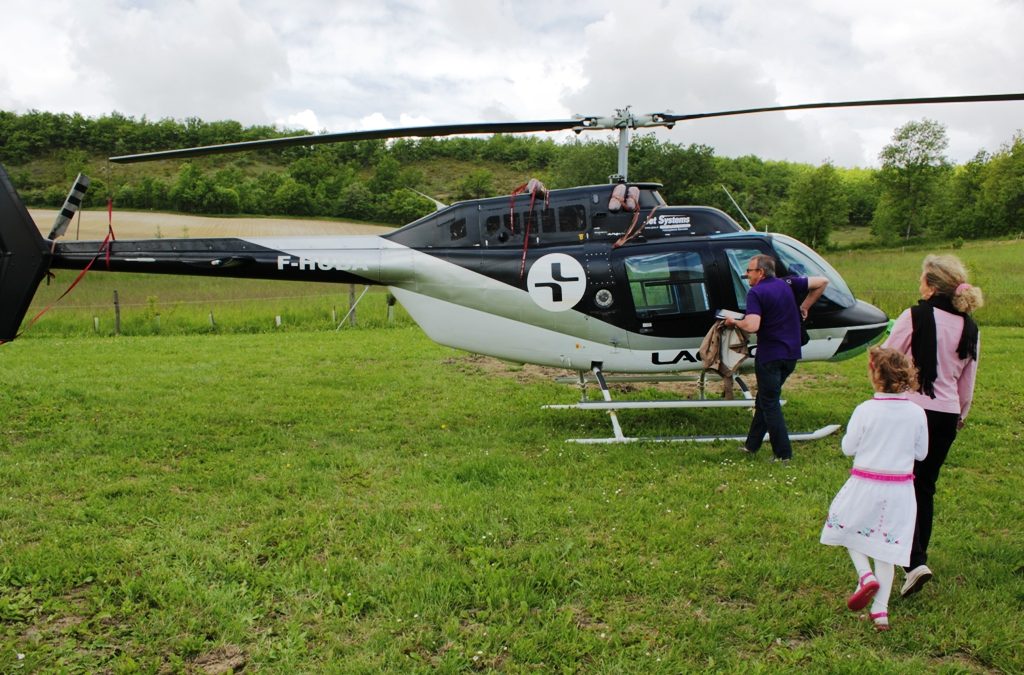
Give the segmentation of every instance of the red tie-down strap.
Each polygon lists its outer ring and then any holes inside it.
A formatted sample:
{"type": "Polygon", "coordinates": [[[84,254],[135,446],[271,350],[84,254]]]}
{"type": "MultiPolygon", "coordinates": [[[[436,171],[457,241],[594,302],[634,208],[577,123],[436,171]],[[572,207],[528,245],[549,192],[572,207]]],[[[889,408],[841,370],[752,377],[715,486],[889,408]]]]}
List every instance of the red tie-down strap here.
{"type": "MultiPolygon", "coordinates": [[[[30,320],[23,331],[19,332],[17,338],[30,328],[46,313],[71,292],[84,277],[101,254],[105,254],[105,261],[108,271],[110,267],[111,243],[116,239],[112,226],[112,199],[108,199],[108,232],[96,254],[87,264],[63,293],[55,300],[48,305],[30,320]]],[[[56,246],[55,240],[50,251],[56,246]]]]}
{"type": "Polygon", "coordinates": [[[609,211],[616,212],[623,209],[633,212],[633,218],[626,232],[613,244],[613,248],[619,248],[640,234],[643,230],[646,223],[653,215],[657,208],[656,206],[643,222],[639,222],[640,210],[640,203],[639,198],[640,192],[638,187],[632,186],[627,189],[625,185],[620,184],[615,187],[609,203],[609,211]]]}
{"type": "Polygon", "coordinates": [[[531,228],[533,212],[538,192],[544,195],[544,200],[545,208],[549,207],[549,192],[537,178],[532,178],[527,182],[517,187],[513,192],[510,198],[510,228],[514,227],[514,215],[515,199],[520,193],[529,192],[530,196],[530,208],[528,213],[524,230],[524,242],[520,272],[520,279],[523,278],[531,228]]]}

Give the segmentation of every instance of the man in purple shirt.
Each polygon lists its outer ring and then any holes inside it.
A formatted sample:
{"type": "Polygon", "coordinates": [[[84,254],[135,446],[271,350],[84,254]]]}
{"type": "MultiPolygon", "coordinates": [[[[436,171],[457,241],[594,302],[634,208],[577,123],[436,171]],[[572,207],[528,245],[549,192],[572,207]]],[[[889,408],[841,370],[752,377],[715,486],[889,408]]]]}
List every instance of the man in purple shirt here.
{"type": "Polygon", "coordinates": [[[757,389],[754,414],[746,441],[741,449],[752,454],[759,449],[767,431],[773,450],[773,460],[788,463],[792,456],[792,448],[780,403],[782,386],[801,357],[801,320],[807,316],[808,309],[819,299],[828,283],[826,277],[789,277],[782,279],[775,277],[775,261],[771,256],[760,253],[749,260],[746,274],[750,287],[746,299],[746,316],[740,320],[725,318],[726,324],[757,335],[755,362],[757,389]],[[804,298],[799,306],[796,299],[800,297],[804,298]]]}

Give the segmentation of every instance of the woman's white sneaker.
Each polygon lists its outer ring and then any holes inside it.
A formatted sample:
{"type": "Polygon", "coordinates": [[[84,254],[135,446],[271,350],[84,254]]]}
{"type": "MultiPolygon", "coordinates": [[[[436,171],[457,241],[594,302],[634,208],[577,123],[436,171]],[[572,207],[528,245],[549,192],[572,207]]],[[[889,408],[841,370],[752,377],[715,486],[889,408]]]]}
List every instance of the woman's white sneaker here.
{"type": "Polygon", "coordinates": [[[931,570],[925,565],[919,565],[908,572],[900,592],[901,597],[907,597],[917,592],[932,578],[933,574],[931,570]]]}

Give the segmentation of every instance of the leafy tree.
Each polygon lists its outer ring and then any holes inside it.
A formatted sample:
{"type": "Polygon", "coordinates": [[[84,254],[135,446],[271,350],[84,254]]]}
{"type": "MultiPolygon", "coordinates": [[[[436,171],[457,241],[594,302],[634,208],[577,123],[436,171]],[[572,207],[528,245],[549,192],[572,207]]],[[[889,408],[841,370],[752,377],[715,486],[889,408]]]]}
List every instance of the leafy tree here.
{"type": "Polygon", "coordinates": [[[433,211],[435,207],[430,201],[410,190],[402,188],[393,191],[383,197],[379,203],[376,215],[379,220],[395,224],[405,224],[421,217],[433,211]]]}
{"type": "Polygon", "coordinates": [[[288,165],[288,173],[296,180],[311,187],[315,187],[320,182],[331,176],[335,169],[335,164],[326,153],[314,152],[307,156],[296,159],[288,165]]]}
{"type": "Polygon", "coordinates": [[[879,156],[882,166],[878,175],[882,190],[880,201],[873,223],[874,232],[885,238],[893,238],[902,229],[906,239],[924,232],[928,224],[928,205],[949,169],[949,164],[944,154],[948,144],[945,127],[937,122],[924,119],[920,122],[912,121],[897,129],[893,136],[893,142],[885,146],[879,156]]]}
{"type": "Polygon", "coordinates": [[[422,171],[416,168],[406,167],[407,168],[402,168],[399,174],[398,184],[403,187],[410,188],[415,188],[422,185],[424,182],[424,175],[422,171]]]}
{"type": "Polygon", "coordinates": [[[551,164],[544,181],[551,188],[561,188],[584,185],[606,184],[609,176],[615,173],[617,164],[617,145],[607,141],[581,140],[575,139],[562,147],[551,164]]]}
{"type": "Polygon", "coordinates": [[[301,183],[290,177],[284,180],[274,193],[272,200],[272,205],[275,212],[286,215],[310,215],[313,211],[312,193],[308,185],[301,183]]]}
{"type": "Polygon", "coordinates": [[[460,181],[455,192],[455,198],[460,200],[482,198],[494,195],[494,177],[492,172],[486,169],[479,169],[471,172],[460,181]]]}
{"type": "MultiPolygon", "coordinates": [[[[136,185],[127,184],[120,186],[116,192],[114,198],[115,204],[121,207],[153,210],[170,208],[170,202],[168,198],[168,186],[164,181],[150,176],[143,176],[136,185]]],[[[89,192],[93,191],[92,185],[89,192]]]]}
{"type": "Polygon", "coordinates": [[[647,180],[664,184],[663,195],[669,203],[696,203],[699,194],[708,192],[708,187],[716,182],[717,171],[713,156],[713,149],[709,146],[693,144],[687,147],[660,141],[652,134],[636,136],[631,144],[630,153],[631,166],[630,180],[647,180]]]}
{"type": "Polygon", "coordinates": [[[835,227],[847,223],[849,210],[847,199],[840,176],[834,167],[829,161],[818,168],[799,175],[794,182],[784,212],[789,218],[789,231],[798,238],[808,243],[813,247],[827,246],[830,234],[835,227]]]}
{"type": "Polygon", "coordinates": [[[721,187],[725,185],[751,222],[759,229],[779,230],[777,223],[785,224],[785,220],[776,213],[786,202],[791,184],[800,173],[808,170],[809,166],[777,161],[764,161],[752,154],[737,158],[715,158],[717,180],[706,188],[707,192],[699,195],[699,202],[715,206],[738,218],[735,208],[721,187]]]}
{"type": "Polygon", "coordinates": [[[989,219],[984,212],[982,201],[983,183],[988,172],[987,168],[990,160],[988,153],[983,150],[978,152],[974,158],[963,166],[954,168],[949,177],[946,189],[941,191],[940,195],[945,195],[944,204],[947,216],[935,229],[941,235],[951,237],[963,237],[970,238],[978,236],[985,228],[985,224],[989,219]]]}
{"type": "Polygon", "coordinates": [[[376,167],[373,176],[369,182],[369,189],[380,196],[391,192],[400,186],[400,180],[401,166],[397,159],[389,155],[386,155],[381,158],[376,167]]]}
{"type": "Polygon", "coordinates": [[[92,150],[111,155],[125,154],[138,150],[142,145],[135,139],[137,124],[133,119],[117,112],[113,112],[108,116],[102,116],[94,121],[90,126],[86,140],[92,150]]]}
{"type": "Polygon", "coordinates": [[[63,177],[68,183],[69,188],[72,181],[76,178],[79,173],[84,171],[89,158],[88,153],[83,149],[64,149],[58,153],[62,160],[63,164],[63,177]]]}
{"type": "Polygon", "coordinates": [[[879,199],[879,186],[876,179],[874,170],[866,169],[843,169],[838,171],[842,180],[849,210],[849,225],[858,227],[870,225],[879,199]]]}
{"type": "Polygon", "coordinates": [[[193,162],[186,162],[180,169],[176,180],[168,193],[172,208],[178,211],[200,211],[211,185],[209,180],[200,169],[193,162]]]}
{"type": "Polygon", "coordinates": [[[239,194],[235,189],[225,187],[218,185],[213,185],[211,188],[204,196],[202,207],[203,212],[208,213],[231,214],[239,212],[241,202],[239,194]]]}
{"type": "Polygon", "coordinates": [[[338,199],[335,211],[336,216],[364,220],[371,220],[374,216],[374,195],[364,183],[357,180],[350,183],[342,189],[338,199]]]}
{"type": "Polygon", "coordinates": [[[993,156],[982,185],[980,200],[983,212],[991,218],[986,227],[981,228],[981,234],[1005,234],[1021,231],[1024,227],[1024,135],[1019,131],[1012,143],[993,156]]]}

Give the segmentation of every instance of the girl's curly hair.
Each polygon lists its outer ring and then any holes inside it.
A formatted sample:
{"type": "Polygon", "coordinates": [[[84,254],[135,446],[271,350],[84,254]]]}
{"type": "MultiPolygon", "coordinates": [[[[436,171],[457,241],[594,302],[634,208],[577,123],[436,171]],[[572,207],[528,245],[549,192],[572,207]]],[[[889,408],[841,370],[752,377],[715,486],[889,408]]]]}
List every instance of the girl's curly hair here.
{"type": "Polygon", "coordinates": [[[900,393],[916,389],[917,383],[917,372],[907,356],[896,350],[877,346],[870,349],[869,354],[869,362],[873,382],[878,390],[885,393],[900,393]]]}

